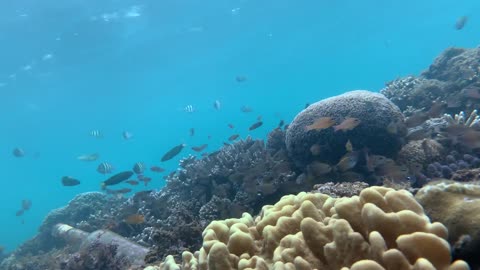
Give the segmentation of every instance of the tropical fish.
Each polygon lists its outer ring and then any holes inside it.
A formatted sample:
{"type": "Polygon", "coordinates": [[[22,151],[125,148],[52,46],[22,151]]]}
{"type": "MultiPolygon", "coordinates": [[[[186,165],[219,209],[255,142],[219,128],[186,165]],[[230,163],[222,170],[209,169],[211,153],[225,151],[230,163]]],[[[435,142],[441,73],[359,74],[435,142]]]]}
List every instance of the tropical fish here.
{"type": "Polygon", "coordinates": [[[340,130],[345,131],[353,130],[355,128],[361,123],[361,120],[357,118],[354,118],[351,117],[347,118],[338,125],[334,126],[334,131],[336,132],[340,130]]]}
{"type": "Polygon", "coordinates": [[[29,210],[31,208],[32,204],[31,200],[25,199],[21,201],[22,209],[25,210],[29,210]]]}
{"type": "Polygon", "coordinates": [[[312,155],[315,156],[320,155],[321,151],[321,146],[318,144],[314,144],[309,148],[311,149],[309,149],[312,155]]]}
{"type": "Polygon", "coordinates": [[[195,129],[194,128],[190,128],[189,132],[190,136],[194,136],[195,132],[195,129]]]}
{"type": "Polygon", "coordinates": [[[191,105],[187,105],[186,107],[185,105],[184,112],[190,113],[193,113],[195,110],[193,106],[191,105]]]}
{"type": "Polygon", "coordinates": [[[131,184],[129,185],[135,186],[139,184],[140,183],[136,180],[127,180],[126,183],[131,184]]]}
{"type": "Polygon", "coordinates": [[[220,110],[221,106],[221,104],[219,100],[215,100],[213,104],[214,109],[219,110],[220,110]]]}
{"type": "Polygon", "coordinates": [[[63,186],[75,186],[80,184],[80,181],[72,177],[68,176],[63,176],[61,180],[63,186]]]}
{"type": "Polygon", "coordinates": [[[200,152],[204,150],[208,145],[209,144],[203,144],[199,146],[195,146],[191,147],[192,150],[196,152],[200,152]]]}
{"type": "Polygon", "coordinates": [[[97,168],[97,172],[101,173],[102,174],[108,174],[113,172],[114,171],[114,167],[109,163],[107,162],[103,162],[99,164],[97,168]]]}
{"type": "Polygon", "coordinates": [[[316,130],[321,130],[329,128],[335,124],[335,120],[331,117],[319,117],[321,118],[317,118],[311,125],[307,125],[305,128],[305,131],[316,130]]]}
{"type": "Polygon", "coordinates": [[[143,182],[144,182],[144,185],[147,186],[150,181],[151,183],[152,178],[143,176],[140,176],[138,179],[143,182]]]}
{"type": "Polygon", "coordinates": [[[237,75],[235,78],[236,81],[242,83],[240,82],[245,82],[247,79],[247,77],[243,75],[237,75]]]}
{"type": "Polygon", "coordinates": [[[160,173],[165,171],[166,170],[158,166],[153,166],[149,168],[151,169],[150,170],[154,172],[160,173]]]}
{"type": "Polygon", "coordinates": [[[278,128],[282,128],[283,127],[285,123],[284,120],[280,120],[279,125],[278,123],[278,128]]]}
{"type": "Polygon", "coordinates": [[[231,135],[228,139],[229,141],[233,141],[237,139],[239,136],[239,134],[235,134],[231,135]]]}
{"type": "Polygon", "coordinates": [[[20,148],[14,148],[12,152],[12,154],[16,157],[23,157],[25,154],[24,150],[20,148]]]}
{"type": "Polygon", "coordinates": [[[138,162],[136,163],[135,163],[132,170],[137,174],[141,174],[145,171],[146,167],[144,163],[142,162],[138,162]]]}
{"type": "Polygon", "coordinates": [[[250,126],[249,129],[251,131],[256,129],[263,125],[263,122],[261,121],[259,121],[255,123],[250,126]]]}
{"type": "Polygon", "coordinates": [[[120,183],[130,178],[133,174],[133,172],[131,171],[126,171],[118,173],[117,173],[101,183],[102,189],[104,189],[108,186],[115,185],[120,183]]]}
{"type": "Polygon", "coordinates": [[[314,161],[308,165],[308,169],[310,173],[316,176],[319,176],[327,174],[331,172],[332,171],[332,167],[328,164],[317,161],[314,161]]]}
{"type": "Polygon", "coordinates": [[[348,152],[347,154],[342,157],[336,166],[341,172],[344,172],[351,169],[355,167],[358,161],[359,153],[357,152],[348,152]]]}
{"type": "Polygon", "coordinates": [[[383,156],[379,155],[370,155],[366,154],[365,159],[366,157],[366,165],[369,172],[373,172],[377,167],[387,163],[387,158],[383,156]]]}
{"type": "Polygon", "coordinates": [[[122,134],[123,139],[128,140],[130,140],[133,136],[133,134],[131,132],[127,131],[123,131],[122,134]]]}
{"type": "Polygon", "coordinates": [[[16,212],[16,216],[22,216],[24,214],[24,210],[22,209],[21,209],[16,212]]]}
{"type": "Polygon", "coordinates": [[[98,130],[93,130],[91,131],[90,132],[90,136],[97,138],[103,138],[103,134],[98,130]]]}
{"type": "Polygon", "coordinates": [[[308,108],[310,105],[310,103],[306,103],[304,107],[304,109],[308,108]]]}
{"type": "Polygon", "coordinates": [[[253,111],[253,110],[250,106],[244,105],[241,107],[241,111],[245,113],[248,113],[253,111]]]}
{"type": "Polygon", "coordinates": [[[348,152],[352,152],[353,150],[353,146],[350,140],[349,139],[345,145],[346,151],[348,152]]]}
{"type": "Polygon", "coordinates": [[[162,162],[167,161],[173,158],[181,152],[182,150],[182,149],[187,145],[182,143],[182,144],[177,145],[172,148],[162,156],[161,160],[162,162]]]}
{"type": "Polygon", "coordinates": [[[406,127],[414,127],[419,125],[425,122],[429,117],[427,113],[423,112],[417,112],[415,113],[407,118],[406,117],[405,123],[406,127]]]}
{"type": "Polygon", "coordinates": [[[480,99],[480,87],[471,85],[462,89],[461,91],[466,98],[475,99],[480,99]]]}
{"type": "Polygon", "coordinates": [[[81,161],[94,161],[98,159],[99,158],[99,154],[98,153],[95,153],[91,154],[87,154],[78,156],[77,159],[81,161]]]}
{"type": "Polygon", "coordinates": [[[141,224],[145,222],[145,218],[144,215],[138,214],[134,214],[127,216],[124,221],[126,222],[125,223],[132,225],[136,225],[141,224]]]}
{"type": "Polygon", "coordinates": [[[466,16],[462,16],[458,18],[455,24],[455,28],[456,30],[460,30],[463,29],[466,24],[468,20],[468,17],[466,16]]]}
{"type": "Polygon", "coordinates": [[[231,130],[232,129],[234,128],[234,125],[229,123],[228,126],[231,130]]]}

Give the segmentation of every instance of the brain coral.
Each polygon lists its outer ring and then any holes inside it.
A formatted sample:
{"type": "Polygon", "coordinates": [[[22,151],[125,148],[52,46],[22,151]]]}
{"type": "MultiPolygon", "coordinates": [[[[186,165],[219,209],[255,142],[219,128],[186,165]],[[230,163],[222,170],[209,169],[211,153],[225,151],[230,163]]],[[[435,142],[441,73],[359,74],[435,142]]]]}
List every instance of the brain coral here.
{"type": "Polygon", "coordinates": [[[239,219],[229,219],[221,221],[213,221],[203,232],[203,246],[200,251],[193,254],[185,251],[182,256],[183,263],[179,265],[175,264],[173,257],[169,256],[159,267],[150,267],[149,269],[229,270],[233,269],[246,270],[268,270],[353,269],[468,269],[468,265],[462,261],[456,261],[451,265],[450,246],[446,241],[447,231],[441,223],[431,223],[411,193],[382,187],[372,187],[363,190],[359,196],[336,198],[332,198],[324,194],[312,193],[285,196],[274,205],[264,206],[260,215],[254,220],[249,214],[245,214],[239,219]]]}
{"type": "Polygon", "coordinates": [[[289,154],[298,167],[305,166],[315,159],[326,161],[330,163],[336,163],[346,151],[345,145],[349,139],[356,150],[366,147],[374,154],[393,156],[400,148],[402,144],[400,138],[405,135],[406,129],[403,124],[404,118],[398,107],[381,94],[362,90],[357,90],[316,102],[298,114],[289,126],[286,135],[286,144],[289,154]],[[354,129],[346,132],[340,131],[334,132],[332,128],[306,131],[305,128],[321,117],[332,117],[338,124],[346,118],[352,117],[360,119],[361,123],[354,129]],[[315,144],[321,145],[321,152],[314,155],[308,150],[315,144]]]}

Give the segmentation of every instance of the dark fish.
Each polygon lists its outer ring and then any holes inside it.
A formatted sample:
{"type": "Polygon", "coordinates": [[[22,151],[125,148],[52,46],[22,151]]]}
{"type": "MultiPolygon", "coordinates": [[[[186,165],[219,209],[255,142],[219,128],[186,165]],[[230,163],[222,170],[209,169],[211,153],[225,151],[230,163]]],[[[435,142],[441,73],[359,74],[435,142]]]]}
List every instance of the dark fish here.
{"type": "Polygon", "coordinates": [[[160,173],[165,171],[166,170],[158,166],[153,166],[149,169],[154,172],[160,173]]]}
{"type": "Polygon", "coordinates": [[[22,216],[24,214],[24,210],[22,208],[20,211],[19,209],[16,213],[16,216],[22,216]]]}
{"type": "Polygon", "coordinates": [[[306,103],[304,109],[308,108],[310,105],[309,103],[306,103]]]}
{"type": "Polygon", "coordinates": [[[237,139],[239,136],[239,134],[235,134],[231,135],[228,139],[229,141],[233,141],[237,139]]]}
{"type": "Polygon", "coordinates": [[[80,184],[80,181],[72,177],[68,176],[63,176],[61,180],[63,186],[75,186],[80,184]]]}
{"type": "Polygon", "coordinates": [[[144,163],[142,162],[137,162],[133,167],[133,171],[137,174],[141,174],[145,171],[146,167],[144,163]]]}
{"type": "Polygon", "coordinates": [[[232,144],[225,142],[223,142],[223,145],[226,146],[230,146],[232,144]]]}
{"type": "Polygon", "coordinates": [[[120,183],[130,178],[134,173],[131,171],[123,171],[125,172],[121,172],[112,176],[106,180],[102,182],[102,189],[105,189],[107,185],[108,186],[115,185],[120,183]]]}
{"type": "Polygon", "coordinates": [[[195,129],[194,128],[190,128],[189,132],[190,136],[194,136],[195,132],[195,129]]]}
{"type": "Polygon", "coordinates": [[[468,17],[466,16],[460,16],[462,17],[458,18],[455,24],[455,28],[456,30],[460,30],[463,29],[466,24],[468,20],[468,17]]]}
{"type": "Polygon", "coordinates": [[[196,152],[200,152],[204,150],[208,145],[209,144],[203,144],[199,146],[195,146],[191,147],[192,150],[196,152]]]}
{"type": "Polygon", "coordinates": [[[152,178],[143,176],[138,178],[140,179],[139,180],[145,183],[144,184],[146,187],[150,181],[151,183],[152,178]]]}
{"type": "Polygon", "coordinates": [[[23,200],[22,201],[22,209],[24,210],[28,210],[30,209],[32,204],[31,200],[25,199],[23,200]]]}
{"type": "Polygon", "coordinates": [[[234,125],[229,123],[228,126],[231,130],[232,129],[234,128],[234,125]]]}
{"type": "Polygon", "coordinates": [[[256,129],[263,125],[263,122],[261,121],[259,121],[255,123],[250,126],[249,129],[251,131],[256,129]]]}
{"type": "Polygon", "coordinates": [[[125,218],[125,223],[132,225],[136,225],[141,224],[145,222],[145,218],[144,215],[138,214],[132,214],[125,218]]]}
{"type": "Polygon", "coordinates": [[[12,154],[16,157],[23,157],[25,154],[24,150],[20,148],[14,148],[12,152],[12,154]]]}
{"type": "Polygon", "coordinates": [[[129,185],[135,186],[139,184],[139,182],[135,180],[127,180],[126,183],[131,184],[129,185]]]}
{"type": "Polygon", "coordinates": [[[248,113],[253,111],[253,109],[249,106],[245,105],[241,107],[241,111],[245,113],[248,113]]]}
{"type": "Polygon", "coordinates": [[[133,134],[131,132],[127,131],[123,131],[122,134],[123,139],[128,140],[130,140],[133,136],[133,134]]]}
{"type": "Polygon", "coordinates": [[[285,123],[284,120],[281,120],[278,125],[279,128],[282,128],[285,123]]]}
{"type": "Polygon", "coordinates": [[[108,174],[113,172],[114,168],[110,163],[104,162],[100,164],[99,164],[97,168],[97,172],[101,173],[102,174],[108,174]]]}
{"type": "Polygon", "coordinates": [[[235,78],[236,81],[239,82],[245,82],[247,79],[247,77],[243,75],[237,75],[235,78]]]}
{"type": "Polygon", "coordinates": [[[182,150],[186,145],[184,144],[180,144],[172,148],[167,152],[165,153],[161,159],[161,162],[167,161],[173,158],[181,152],[182,150]]]}

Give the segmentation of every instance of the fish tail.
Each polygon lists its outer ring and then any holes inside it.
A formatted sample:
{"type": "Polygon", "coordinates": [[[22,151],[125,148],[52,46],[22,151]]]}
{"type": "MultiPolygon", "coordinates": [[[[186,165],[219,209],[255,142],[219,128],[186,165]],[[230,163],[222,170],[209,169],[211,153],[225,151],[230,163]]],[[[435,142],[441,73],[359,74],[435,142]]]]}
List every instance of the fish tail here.
{"type": "Polygon", "coordinates": [[[341,129],[340,125],[335,125],[334,127],[333,125],[334,132],[336,132],[340,130],[341,130],[341,129]]]}

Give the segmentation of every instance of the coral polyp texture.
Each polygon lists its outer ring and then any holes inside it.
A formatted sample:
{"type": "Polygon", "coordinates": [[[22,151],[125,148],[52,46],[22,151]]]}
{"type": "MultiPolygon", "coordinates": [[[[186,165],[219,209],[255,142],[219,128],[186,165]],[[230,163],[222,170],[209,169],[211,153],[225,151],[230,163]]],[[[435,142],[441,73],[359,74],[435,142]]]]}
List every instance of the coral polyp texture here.
{"type": "Polygon", "coordinates": [[[374,154],[389,156],[395,155],[402,145],[401,139],[406,132],[405,126],[399,125],[405,120],[398,107],[381,94],[363,90],[357,90],[316,102],[298,114],[289,126],[286,135],[286,144],[289,155],[298,167],[303,167],[315,160],[319,160],[329,163],[336,163],[346,153],[345,144],[350,141],[354,149],[361,149],[366,147],[374,154]],[[332,127],[321,129],[307,130],[306,127],[323,117],[331,117],[337,126],[347,118],[355,118],[360,120],[360,124],[352,129],[335,131],[332,127]],[[316,144],[321,145],[321,151],[317,154],[311,154],[309,149],[316,144]],[[399,123],[392,132],[388,127],[399,123]]]}
{"type": "Polygon", "coordinates": [[[201,249],[193,254],[187,251],[182,254],[182,263],[178,266],[171,255],[159,266],[152,266],[146,269],[175,269],[192,270],[235,269],[244,270],[255,269],[259,270],[276,269],[397,269],[469,269],[467,264],[460,260],[451,263],[450,247],[447,241],[447,229],[440,223],[431,223],[421,207],[415,200],[412,194],[404,190],[398,191],[383,187],[371,187],[363,190],[359,196],[334,198],[324,194],[303,192],[296,195],[283,196],[275,205],[265,205],[257,219],[246,213],[240,219],[229,219],[211,222],[203,232],[203,244],[201,249]]]}

